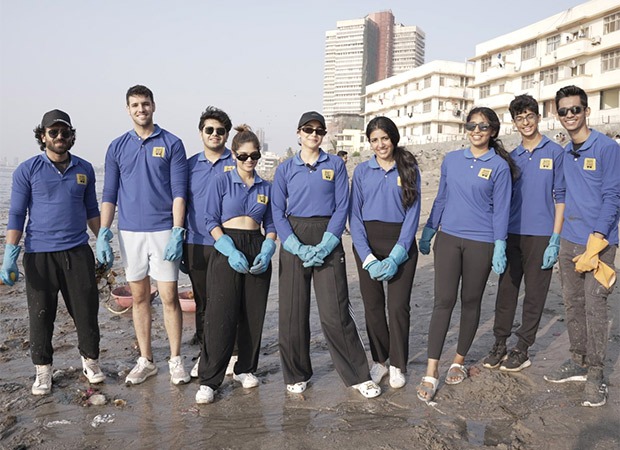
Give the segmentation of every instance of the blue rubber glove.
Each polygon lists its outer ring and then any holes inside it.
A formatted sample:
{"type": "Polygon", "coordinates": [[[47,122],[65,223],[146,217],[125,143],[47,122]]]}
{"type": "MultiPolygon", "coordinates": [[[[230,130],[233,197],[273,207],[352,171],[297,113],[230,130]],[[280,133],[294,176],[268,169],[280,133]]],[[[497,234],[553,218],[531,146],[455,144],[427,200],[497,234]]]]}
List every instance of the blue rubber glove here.
{"type": "Polygon", "coordinates": [[[431,247],[430,247],[432,239],[437,231],[429,227],[424,227],[421,238],[419,241],[419,250],[423,255],[427,255],[430,253],[431,247]]]}
{"type": "Polygon", "coordinates": [[[381,273],[382,265],[380,261],[376,259],[369,263],[363,268],[368,271],[370,278],[376,281],[381,273]]]}
{"type": "Polygon", "coordinates": [[[241,251],[237,250],[231,237],[224,234],[215,242],[214,246],[219,252],[228,257],[228,262],[231,268],[240,273],[245,274],[249,272],[249,264],[246,257],[241,251]]]}
{"type": "Polygon", "coordinates": [[[96,243],[96,254],[98,262],[107,266],[110,267],[112,266],[114,259],[114,255],[110,244],[113,234],[108,227],[101,227],[99,231],[96,243]]]}
{"type": "Polygon", "coordinates": [[[264,273],[267,269],[271,260],[276,249],[276,245],[273,239],[266,238],[262,244],[260,253],[254,259],[252,267],[249,268],[250,273],[256,275],[264,273]]]}
{"type": "Polygon", "coordinates": [[[560,235],[554,232],[550,238],[549,243],[547,247],[544,252],[543,259],[543,263],[540,269],[550,269],[557,262],[559,253],[560,245],[560,235]]]}
{"type": "Polygon", "coordinates": [[[321,266],[324,262],[325,258],[331,254],[336,247],[340,242],[340,241],[336,236],[329,232],[324,232],[321,242],[314,247],[316,251],[315,256],[308,261],[303,262],[304,267],[312,267],[321,266]]]}
{"type": "Polygon", "coordinates": [[[19,279],[19,273],[17,265],[17,260],[21,250],[21,247],[17,245],[7,243],[5,246],[5,250],[3,262],[2,267],[0,271],[0,278],[4,284],[9,286],[13,286],[15,282],[19,279]]]}
{"type": "Polygon", "coordinates": [[[316,252],[316,248],[313,246],[301,244],[298,238],[292,233],[282,244],[283,248],[290,253],[295,255],[299,257],[303,262],[309,261],[315,256],[316,252]]]}
{"type": "Polygon", "coordinates": [[[507,265],[506,250],[506,240],[495,240],[494,249],[492,260],[492,269],[496,274],[501,275],[505,270],[507,265]]]}
{"type": "Polygon", "coordinates": [[[398,270],[398,267],[408,259],[408,254],[405,248],[399,244],[396,244],[391,251],[388,257],[381,262],[382,266],[381,271],[377,279],[379,281],[388,281],[395,276],[398,270]]]}
{"type": "Polygon", "coordinates": [[[164,260],[171,261],[175,261],[182,258],[183,252],[183,244],[185,237],[185,229],[181,227],[176,226],[172,228],[172,232],[164,252],[164,260]]]}

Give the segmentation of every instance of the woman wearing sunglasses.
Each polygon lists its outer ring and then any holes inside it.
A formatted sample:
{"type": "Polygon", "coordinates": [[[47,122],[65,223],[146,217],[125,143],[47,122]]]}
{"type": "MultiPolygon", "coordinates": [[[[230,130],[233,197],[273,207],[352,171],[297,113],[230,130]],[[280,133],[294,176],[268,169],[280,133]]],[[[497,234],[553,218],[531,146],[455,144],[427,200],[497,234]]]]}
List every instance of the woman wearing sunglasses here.
{"type": "Polygon", "coordinates": [[[434,247],[435,289],[434,307],[429,327],[427,371],[416,391],[419,399],[429,402],[435,395],[439,379],[438,367],[453,310],[457,300],[459,283],[461,287],[461,313],[456,354],[444,380],[448,384],[459,384],[469,375],[464,363],[478,327],[482,297],[491,268],[498,274],[502,274],[506,266],[506,241],[510,206],[512,179],[516,178],[518,170],[497,136],[500,129],[500,122],[494,110],[484,107],[476,107],[469,112],[465,126],[471,147],[447,153],[442,164],[439,190],[419,243],[420,253],[430,254],[430,241],[439,228],[434,247]]]}
{"type": "Polygon", "coordinates": [[[232,141],[231,149],[236,162],[235,169],[216,176],[209,188],[206,201],[206,227],[215,241],[215,252],[211,257],[207,271],[207,284],[209,288],[206,301],[204,331],[198,371],[200,387],[196,395],[196,403],[212,403],[215,392],[224,380],[227,364],[231,357],[236,338],[238,347],[238,359],[235,365],[233,378],[241,383],[244,388],[258,387],[259,381],[253,374],[257,369],[258,359],[271,275],[271,260],[276,248],[275,242],[276,234],[269,204],[271,200],[271,185],[259,177],[254,168],[261,156],[259,140],[246,124],[234,128],[237,132],[232,141]],[[261,233],[261,224],[267,236],[261,233]]]}
{"type": "Polygon", "coordinates": [[[406,382],[405,377],[408,354],[410,319],[410,297],[418,256],[415,234],[418,227],[420,212],[420,177],[417,162],[413,154],[398,146],[400,135],[397,126],[388,117],[376,117],[369,122],[366,129],[366,135],[375,154],[371,159],[357,166],[354,172],[352,185],[350,225],[365,312],[366,324],[374,364],[370,371],[373,381],[378,384],[388,372],[385,361],[390,360],[389,383],[392,388],[402,388],[406,382]],[[386,300],[383,281],[387,281],[387,301],[388,319],[386,320],[386,300]]]}
{"type": "Polygon", "coordinates": [[[278,167],[274,179],[272,208],[276,227],[282,243],[279,270],[279,345],[284,379],[288,391],[295,394],[304,392],[313,373],[310,357],[310,330],[309,323],[311,282],[313,278],[318,310],[324,335],[336,370],[346,385],[353,387],[368,399],[378,396],[382,390],[370,378],[367,359],[350,310],[344,250],[340,238],[345,226],[349,202],[348,178],[344,162],[340,157],[324,153],[320,147],[327,129],[322,114],[312,111],[303,114],[299,120],[297,132],[301,147],[301,151],[278,167]]]}

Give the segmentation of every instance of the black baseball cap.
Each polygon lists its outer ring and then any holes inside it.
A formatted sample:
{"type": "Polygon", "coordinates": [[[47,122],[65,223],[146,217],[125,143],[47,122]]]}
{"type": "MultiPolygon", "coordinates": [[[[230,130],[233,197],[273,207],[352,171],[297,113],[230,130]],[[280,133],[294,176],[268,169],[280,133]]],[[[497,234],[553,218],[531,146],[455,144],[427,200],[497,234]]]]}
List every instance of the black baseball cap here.
{"type": "Polygon", "coordinates": [[[47,128],[57,123],[62,123],[70,127],[72,127],[70,118],[68,114],[60,110],[56,109],[45,113],[42,118],[41,125],[42,128],[47,128]]]}
{"type": "Polygon", "coordinates": [[[325,119],[321,114],[315,111],[304,112],[301,117],[298,124],[298,129],[305,125],[309,122],[314,121],[318,121],[322,127],[326,129],[325,119]]]}

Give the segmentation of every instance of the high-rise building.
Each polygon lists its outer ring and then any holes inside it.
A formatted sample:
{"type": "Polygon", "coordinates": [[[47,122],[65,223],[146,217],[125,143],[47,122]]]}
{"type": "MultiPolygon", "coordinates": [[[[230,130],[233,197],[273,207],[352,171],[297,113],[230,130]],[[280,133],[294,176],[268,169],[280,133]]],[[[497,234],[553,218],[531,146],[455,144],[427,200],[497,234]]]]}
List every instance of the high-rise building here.
{"type": "Polygon", "coordinates": [[[370,84],[416,67],[424,63],[425,35],[420,28],[395,23],[392,11],[384,11],[371,14],[361,19],[338,21],[336,30],[330,30],[326,34],[323,112],[328,123],[338,122],[338,116],[359,115],[363,112],[365,87],[370,84]]]}

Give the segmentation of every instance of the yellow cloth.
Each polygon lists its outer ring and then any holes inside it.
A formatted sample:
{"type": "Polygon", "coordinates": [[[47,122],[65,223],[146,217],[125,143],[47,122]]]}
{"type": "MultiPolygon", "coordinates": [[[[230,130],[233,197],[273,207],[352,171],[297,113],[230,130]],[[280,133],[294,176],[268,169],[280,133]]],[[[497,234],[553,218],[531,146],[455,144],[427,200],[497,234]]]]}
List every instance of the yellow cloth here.
{"type": "Polygon", "coordinates": [[[599,253],[608,246],[608,241],[602,238],[598,238],[592,234],[589,237],[586,247],[586,251],[584,253],[573,258],[573,262],[575,262],[575,271],[582,273],[594,270],[594,278],[603,286],[608,289],[616,282],[616,275],[615,271],[605,263],[600,261],[598,257],[599,253]]]}

